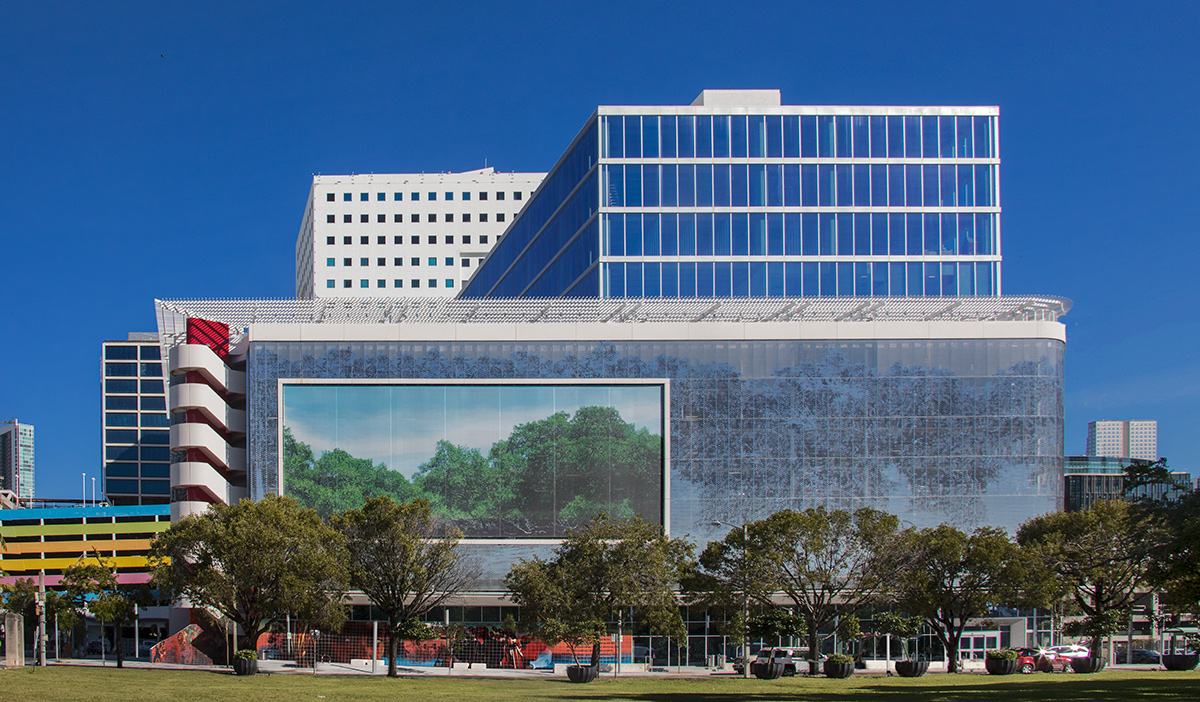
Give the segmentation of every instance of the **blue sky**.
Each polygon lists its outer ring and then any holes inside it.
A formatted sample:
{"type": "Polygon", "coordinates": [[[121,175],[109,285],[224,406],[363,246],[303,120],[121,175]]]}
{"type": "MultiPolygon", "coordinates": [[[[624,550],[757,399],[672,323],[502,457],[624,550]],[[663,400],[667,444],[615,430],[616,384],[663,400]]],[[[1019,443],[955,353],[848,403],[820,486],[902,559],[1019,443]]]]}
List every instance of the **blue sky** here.
{"type": "Polygon", "coordinates": [[[0,26],[0,233],[4,265],[0,277],[0,414],[36,424],[37,495],[75,497],[81,471],[100,476],[99,350],[102,341],[154,328],[154,297],[284,297],[293,293],[294,243],[312,174],[466,170],[489,164],[503,171],[548,169],[597,104],[688,104],[703,88],[779,88],[786,104],[999,104],[1005,293],[1055,293],[1076,301],[1067,318],[1066,450],[1082,453],[1087,420],[1159,419],[1160,451],[1178,468],[1200,472],[1200,356],[1195,303],[1198,253],[1200,133],[1197,129],[1200,4],[1177,2],[667,3],[646,2],[360,3],[8,3],[0,26]]]}

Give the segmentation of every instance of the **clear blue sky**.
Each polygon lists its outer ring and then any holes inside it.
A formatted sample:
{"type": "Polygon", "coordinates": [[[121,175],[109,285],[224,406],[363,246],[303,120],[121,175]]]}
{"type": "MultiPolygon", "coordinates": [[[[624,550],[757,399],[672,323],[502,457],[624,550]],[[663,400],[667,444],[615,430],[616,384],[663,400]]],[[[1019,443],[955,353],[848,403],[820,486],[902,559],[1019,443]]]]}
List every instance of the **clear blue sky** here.
{"type": "Polygon", "coordinates": [[[492,165],[501,170],[534,171],[548,169],[597,104],[688,104],[703,88],[779,88],[786,104],[1000,105],[1004,288],[1008,294],[1041,293],[1069,296],[1066,402],[1066,452],[1082,452],[1087,420],[1159,419],[1159,447],[1175,467],[1200,472],[1200,336],[1196,311],[1200,167],[1199,4],[1192,2],[882,3],[672,3],[644,2],[371,3],[243,2],[6,3],[0,23],[0,292],[0,414],[36,424],[37,496],[76,496],[81,471],[100,476],[99,354],[101,341],[155,328],[154,297],[282,297],[292,295],[295,239],[313,173],[451,171],[492,165]]]}

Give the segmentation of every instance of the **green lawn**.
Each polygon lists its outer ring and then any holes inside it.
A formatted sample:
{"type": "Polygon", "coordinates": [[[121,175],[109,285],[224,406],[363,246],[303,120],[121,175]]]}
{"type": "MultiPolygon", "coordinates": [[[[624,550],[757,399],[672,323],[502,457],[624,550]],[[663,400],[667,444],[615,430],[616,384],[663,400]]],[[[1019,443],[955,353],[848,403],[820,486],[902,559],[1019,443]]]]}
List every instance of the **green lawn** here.
{"type": "Polygon", "coordinates": [[[193,702],[197,700],[236,700],[240,702],[335,702],[409,699],[466,702],[473,700],[644,700],[653,701],[683,699],[695,702],[746,700],[801,700],[821,702],[862,699],[871,696],[882,702],[938,702],[950,700],[1019,700],[1065,702],[1133,702],[1137,700],[1200,700],[1200,672],[1116,671],[1090,675],[1058,674],[1000,677],[981,675],[931,675],[918,679],[856,676],[848,680],[794,678],[777,681],[744,680],[730,677],[707,677],[686,679],[610,678],[579,686],[559,679],[533,679],[425,678],[390,680],[383,678],[286,675],[243,677],[211,672],[52,666],[44,669],[0,670],[0,701],[77,702],[193,702]]]}

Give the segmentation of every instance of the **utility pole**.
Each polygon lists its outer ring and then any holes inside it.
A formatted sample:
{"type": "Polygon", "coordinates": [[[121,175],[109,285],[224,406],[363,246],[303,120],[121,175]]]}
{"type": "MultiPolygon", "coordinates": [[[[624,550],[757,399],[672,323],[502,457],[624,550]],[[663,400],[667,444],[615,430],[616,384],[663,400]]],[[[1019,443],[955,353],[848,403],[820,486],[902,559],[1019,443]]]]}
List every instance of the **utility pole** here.
{"type": "Polygon", "coordinates": [[[39,582],[36,609],[38,616],[37,647],[37,665],[46,666],[46,647],[48,638],[46,634],[46,605],[45,574],[44,569],[39,571],[39,582]]]}

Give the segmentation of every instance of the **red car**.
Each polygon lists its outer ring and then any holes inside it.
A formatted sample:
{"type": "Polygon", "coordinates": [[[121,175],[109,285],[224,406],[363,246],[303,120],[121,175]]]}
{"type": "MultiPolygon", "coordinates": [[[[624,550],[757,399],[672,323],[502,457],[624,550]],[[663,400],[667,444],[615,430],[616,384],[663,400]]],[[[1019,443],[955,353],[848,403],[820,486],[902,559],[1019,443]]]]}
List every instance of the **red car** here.
{"type": "Polygon", "coordinates": [[[1026,648],[1019,648],[1018,653],[1018,672],[1028,674],[1036,671],[1045,672],[1065,672],[1071,670],[1071,659],[1056,652],[1044,649],[1026,648]]]}

